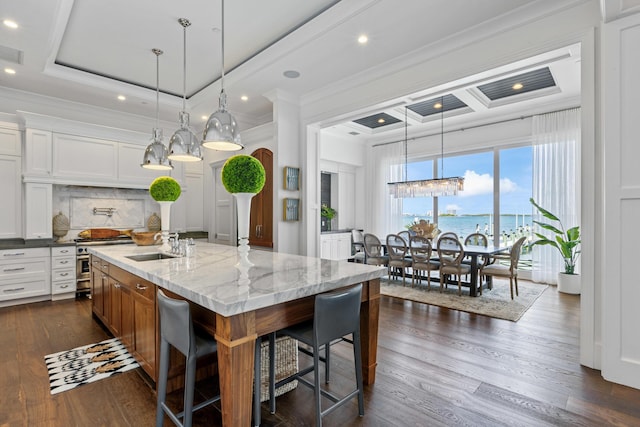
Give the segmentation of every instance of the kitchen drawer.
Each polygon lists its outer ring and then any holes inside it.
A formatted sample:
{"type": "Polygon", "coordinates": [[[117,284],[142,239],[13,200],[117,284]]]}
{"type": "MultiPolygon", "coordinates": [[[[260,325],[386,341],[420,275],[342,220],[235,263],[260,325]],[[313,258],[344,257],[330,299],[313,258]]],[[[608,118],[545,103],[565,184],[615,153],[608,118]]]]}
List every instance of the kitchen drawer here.
{"type": "Polygon", "coordinates": [[[17,281],[10,283],[0,283],[0,301],[12,300],[15,299],[32,297],[50,294],[50,288],[49,281],[44,278],[40,279],[22,281],[17,281]]]}
{"type": "Polygon", "coordinates": [[[75,261],[76,263],[75,257],[52,257],[52,269],[65,268],[75,267],[75,261]]]}
{"type": "Polygon", "coordinates": [[[138,295],[154,303],[155,297],[155,288],[156,286],[152,283],[142,279],[136,278],[139,280],[135,280],[134,283],[129,285],[134,292],[138,295]]]}
{"type": "Polygon", "coordinates": [[[8,281],[17,280],[27,277],[31,277],[40,275],[47,276],[49,275],[48,257],[44,259],[40,258],[31,259],[27,258],[27,259],[16,260],[0,263],[0,283],[8,281]]]}
{"type": "Polygon", "coordinates": [[[50,251],[48,247],[44,248],[38,248],[16,249],[6,249],[0,250],[0,265],[4,265],[4,261],[18,260],[19,259],[41,257],[50,257],[50,251]]]}
{"type": "Polygon", "coordinates": [[[75,273],[75,269],[74,269],[67,268],[67,269],[52,270],[52,282],[55,282],[71,280],[75,280],[76,276],[75,273]]]}
{"type": "Polygon", "coordinates": [[[70,281],[63,281],[55,283],[52,284],[52,290],[51,292],[53,295],[67,293],[76,291],[76,282],[72,280],[70,281]]]}
{"type": "Polygon", "coordinates": [[[51,250],[51,256],[53,257],[66,256],[70,256],[75,259],[76,250],[76,246],[60,246],[58,247],[52,247],[51,250]]]}

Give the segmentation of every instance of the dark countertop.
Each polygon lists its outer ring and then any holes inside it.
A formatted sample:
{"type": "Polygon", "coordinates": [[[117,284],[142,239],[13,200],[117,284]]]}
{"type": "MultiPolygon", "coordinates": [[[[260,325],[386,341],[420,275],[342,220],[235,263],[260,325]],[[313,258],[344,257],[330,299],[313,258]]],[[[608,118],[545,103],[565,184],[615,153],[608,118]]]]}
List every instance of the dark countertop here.
{"type": "Polygon", "coordinates": [[[0,239],[0,250],[5,249],[12,249],[35,248],[47,247],[68,246],[74,246],[77,244],[73,241],[57,242],[52,239],[32,239],[28,240],[20,239],[0,239]]]}

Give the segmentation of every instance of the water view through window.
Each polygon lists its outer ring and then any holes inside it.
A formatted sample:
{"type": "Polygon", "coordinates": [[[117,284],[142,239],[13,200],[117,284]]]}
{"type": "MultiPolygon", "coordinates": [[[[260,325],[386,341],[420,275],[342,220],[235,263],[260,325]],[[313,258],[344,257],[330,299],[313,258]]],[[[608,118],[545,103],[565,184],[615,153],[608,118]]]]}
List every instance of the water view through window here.
{"type": "MultiPolygon", "coordinates": [[[[470,234],[476,232],[484,233],[491,239],[499,239],[500,244],[512,244],[523,235],[532,238],[532,209],[529,202],[532,192],[532,146],[516,147],[497,151],[498,168],[494,167],[494,151],[490,151],[456,156],[446,157],[442,164],[443,173],[437,175],[442,177],[461,176],[465,178],[464,191],[455,196],[432,198],[408,198],[403,200],[403,225],[408,228],[412,223],[424,220],[437,223],[441,232],[454,231],[462,242],[470,234]],[[494,182],[496,169],[499,170],[498,183],[499,192],[498,211],[494,211],[494,182]],[[437,203],[437,213],[433,208],[437,203]]],[[[427,179],[434,177],[434,165],[433,160],[410,162],[407,166],[408,180],[427,179]]],[[[524,244],[520,268],[530,268],[531,260],[528,248],[524,244]]],[[[436,167],[441,167],[439,159],[436,167]]]]}

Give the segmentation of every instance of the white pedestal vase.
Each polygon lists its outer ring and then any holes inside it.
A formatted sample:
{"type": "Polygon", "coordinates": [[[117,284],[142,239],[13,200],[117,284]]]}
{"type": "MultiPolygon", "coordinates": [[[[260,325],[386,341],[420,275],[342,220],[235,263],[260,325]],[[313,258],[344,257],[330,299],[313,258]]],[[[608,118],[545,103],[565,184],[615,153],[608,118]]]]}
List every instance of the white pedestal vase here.
{"type": "Polygon", "coordinates": [[[168,252],[172,249],[168,242],[169,241],[170,219],[170,213],[171,205],[175,202],[167,201],[159,201],[160,206],[161,210],[161,232],[162,244],[159,248],[159,251],[164,252],[168,252]]]}
{"type": "Polygon", "coordinates": [[[581,278],[579,274],[574,274],[558,273],[558,281],[557,288],[559,292],[570,294],[581,294],[581,278]]]}
{"type": "Polygon", "coordinates": [[[249,267],[253,265],[248,259],[248,255],[250,248],[248,243],[249,239],[250,212],[251,204],[251,200],[255,195],[257,193],[232,193],[236,200],[237,211],[238,239],[238,251],[240,256],[239,265],[249,267]]]}

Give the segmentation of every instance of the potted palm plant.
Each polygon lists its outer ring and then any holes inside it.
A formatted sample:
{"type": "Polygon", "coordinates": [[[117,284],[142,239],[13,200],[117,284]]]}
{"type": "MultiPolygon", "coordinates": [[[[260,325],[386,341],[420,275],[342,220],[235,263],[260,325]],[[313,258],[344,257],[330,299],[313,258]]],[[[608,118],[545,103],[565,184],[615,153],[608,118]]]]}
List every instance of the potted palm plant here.
{"type": "Polygon", "coordinates": [[[531,246],[538,245],[549,245],[555,247],[560,253],[564,261],[564,272],[559,272],[558,277],[558,291],[566,293],[579,294],[581,286],[580,281],[580,277],[575,271],[576,264],[580,254],[580,230],[579,226],[575,226],[568,229],[565,229],[560,219],[555,215],[538,205],[531,197],[530,201],[542,216],[554,223],[548,223],[534,220],[533,222],[542,228],[551,232],[556,236],[554,240],[540,233],[534,233],[538,239],[530,244],[531,246]]]}

